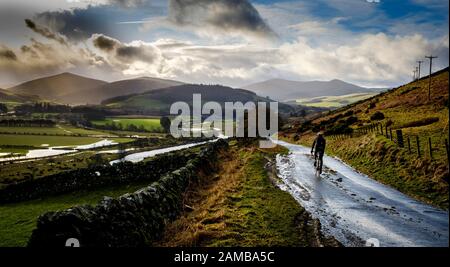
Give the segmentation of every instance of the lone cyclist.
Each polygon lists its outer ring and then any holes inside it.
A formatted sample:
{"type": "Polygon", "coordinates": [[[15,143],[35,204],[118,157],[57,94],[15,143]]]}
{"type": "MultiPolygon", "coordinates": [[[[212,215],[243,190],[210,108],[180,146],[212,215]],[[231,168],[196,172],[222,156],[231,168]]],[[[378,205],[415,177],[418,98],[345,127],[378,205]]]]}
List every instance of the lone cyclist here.
{"type": "Polygon", "coordinates": [[[320,175],[322,173],[323,159],[324,151],[325,153],[326,141],[324,137],[323,138],[323,133],[320,131],[315,139],[312,146],[311,153],[312,155],[314,152],[314,160],[315,158],[314,166],[316,167],[317,173],[320,175]]]}

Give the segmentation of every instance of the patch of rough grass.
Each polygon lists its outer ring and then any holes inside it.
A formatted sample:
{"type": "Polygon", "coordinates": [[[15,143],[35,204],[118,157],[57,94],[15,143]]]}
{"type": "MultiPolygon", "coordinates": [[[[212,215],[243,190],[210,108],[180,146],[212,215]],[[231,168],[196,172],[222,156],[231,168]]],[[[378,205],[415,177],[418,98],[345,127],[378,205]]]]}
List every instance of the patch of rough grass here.
{"type": "Polygon", "coordinates": [[[288,193],[281,190],[272,184],[264,167],[267,161],[264,157],[273,156],[277,153],[287,153],[285,149],[280,147],[261,150],[254,146],[243,147],[233,142],[228,152],[223,153],[218,162],[221,162],[217,175],[200,177],[200,183],[191,186],[196,190],[191,190],[187,195],[185,204],[193,209],[184,213],[180,218],[167,226],[163,239],[154,245],[159,246],[209,246],[213,247],[224,246],[229,247],[242,246],[246,247],[255,246],[311,246],[318,245],[317,232],[313,226],[314,222],[309,215],[288,193]]]}

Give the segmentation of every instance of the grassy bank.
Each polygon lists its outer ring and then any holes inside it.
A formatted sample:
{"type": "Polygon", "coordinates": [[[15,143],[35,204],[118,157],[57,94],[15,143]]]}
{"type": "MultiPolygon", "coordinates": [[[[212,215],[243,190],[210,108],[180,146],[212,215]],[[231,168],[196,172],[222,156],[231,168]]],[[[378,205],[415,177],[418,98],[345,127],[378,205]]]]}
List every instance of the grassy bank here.
{"type": "MultiPolygon", "coordinates": [[[[230,150],[222,155],[220,159],[220,170],[212,177],[200,177],[200,183],[193,186],[189,194],[185,198],[187,210],[179,219],[169,225],[162,241],[155,245],[162,246],[318,246],[321,239],[317,233],[317,222],[311,219],[306,211],[293,199],[289,193],[282,191],[274,185],[265,168],[268,158],[273,158],[275,154],[286,152],[280,147],[269,150],[261,150],[255,146],[243,147],[237,144],[231,144],[230,150]]],[[[326,240],[325,245],[337,244],[326,240]]]]}
{"type": "Polygon", "coordinates": [[[449,98],[449,73],[447,68],[432,74],[430,96],[428,96],[428,79],[423,79],[406,84],[375,96],[324,114],[307,122],[292,122],[289,127],[285,127],[283,135],[291,142],[297,141],[310,147],[317,131],[323,130],[328,137],[327,154],[339,157],[358,170],[385,184],[392,186],[398,190],[415,198],[448,210],[448,189],[449,169],[445,142],[448,138],[449,116],[448,104],[449,98]],[[338,134],[354,132],[364,127],[375,123],[383,126],[383,131],[386,136],[386,126],[392,134],[392,139],[373,132],[357,137],[348,136],[341,140],[334,140],[330,136],[338,134]],[[403,149],[396,142],[397,130],[401,131],[404,141],[403,149]],[[416,138],[419,138],[420,156],[416,144],[416,138]],[[410,150],[408,146],[408,138],[410,142],[410,150]],[[431,140],[431,149],[428,147],[431,140]]]}

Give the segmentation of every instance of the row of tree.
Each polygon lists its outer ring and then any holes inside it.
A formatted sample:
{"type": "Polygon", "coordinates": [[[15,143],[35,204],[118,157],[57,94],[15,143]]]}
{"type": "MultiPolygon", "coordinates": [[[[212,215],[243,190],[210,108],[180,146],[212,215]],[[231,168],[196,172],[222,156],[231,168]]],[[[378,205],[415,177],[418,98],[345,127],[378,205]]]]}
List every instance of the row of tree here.
{"type": "Polygon", "coordinates": [[[7,113],[8,112],[8,108],[7,108],[6,104],[0,103],[0,113],[7,113]]]}
{"type": "Polygon", "coordinates": [[[63,105],[51,104],[47,102],[38,102],[40,103],[28,104],[23,104],[18,106],[14,108],[15,112],[19,114],[38,113],[67,113],[71,112],[71,107],[67,105],[63,105]]]}
{"type": "Polygon", "coordinates": [[[55,122],[51,120],[43,119],[3,119],[5,120],[0,120],[0,126],[13,127],[53,127],[55,126],[55,122]]]}

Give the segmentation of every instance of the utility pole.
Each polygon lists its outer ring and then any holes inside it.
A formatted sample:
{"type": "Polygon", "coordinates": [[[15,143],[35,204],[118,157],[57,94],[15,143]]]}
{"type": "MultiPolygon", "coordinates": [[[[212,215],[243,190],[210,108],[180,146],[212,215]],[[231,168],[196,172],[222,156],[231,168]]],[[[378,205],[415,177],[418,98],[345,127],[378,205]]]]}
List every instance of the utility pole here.
{"type": "Polygon", "coordinates": [[[413,70],[413,81],[417,80],[416,79],[416,74],[417,70],[413,70]]]}
{"type": "Polygon", "coordinates": [[[427,57],[430,61],[430,64],[429,79],[428,97],[429,102],[431,99],[431,80],[432,66],[432,62],[434,58],[437,58],[437,56],[433,56],[431,55],[429,56],[425,56],[426,59],[427,57]]]}
{"type": "Polygon", "coordinates": [[[419,72],[420,74],[419,69],[416,65],[415,71],[416,69],[416,79],[417,81],[420,77],[420,76],[419,72]]]}
{"type": "Polygon", "coordinates": [[[422,78],[421,77],[421,65],[423,62],[424,61],[419,61],[421,60],[417,61],[418,65],[418,79],[422,78]]]}

